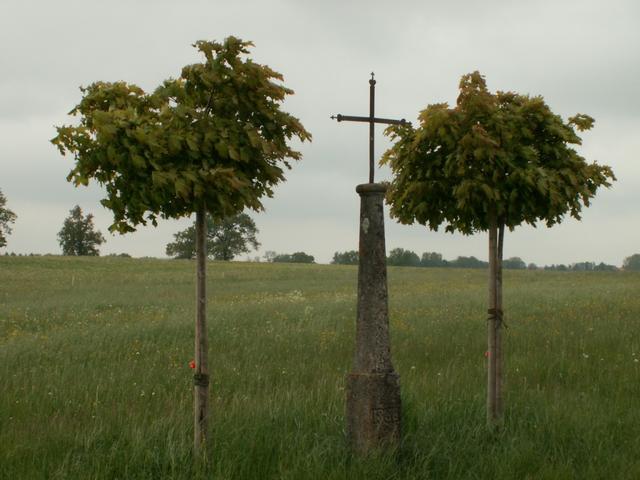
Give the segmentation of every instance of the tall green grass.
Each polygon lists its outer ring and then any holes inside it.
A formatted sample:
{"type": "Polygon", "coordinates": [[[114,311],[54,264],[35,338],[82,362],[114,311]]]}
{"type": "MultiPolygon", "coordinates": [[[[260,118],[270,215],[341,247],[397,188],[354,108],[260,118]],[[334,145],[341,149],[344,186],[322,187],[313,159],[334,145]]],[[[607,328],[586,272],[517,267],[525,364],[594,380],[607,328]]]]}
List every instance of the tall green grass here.
{"type": "MultiPolygon", "coordinates": [[[[353,350],[357,271],[355,267],[275,264],[212,263],[208,264],[208,310],[212,376],[212,463],[209,478],[224,479],[564,479],[640,479],[640,276],[626,273],[505,272],[506,345],[506,417],[504,429],[495,435],[486,431],[484,411],[487,271],[389,268],[390,308],[394,361],[401,378],[403,405],[403,442],[398,454],[361,459],[350,457],[344,441],[344,378],[350,367],[353,350]]],[[[0,258],[0,479],[192,479],[201,474],[192,467],[192,370],[195,264],[187,261],[139,260],[115,258],[0,258]]]]}

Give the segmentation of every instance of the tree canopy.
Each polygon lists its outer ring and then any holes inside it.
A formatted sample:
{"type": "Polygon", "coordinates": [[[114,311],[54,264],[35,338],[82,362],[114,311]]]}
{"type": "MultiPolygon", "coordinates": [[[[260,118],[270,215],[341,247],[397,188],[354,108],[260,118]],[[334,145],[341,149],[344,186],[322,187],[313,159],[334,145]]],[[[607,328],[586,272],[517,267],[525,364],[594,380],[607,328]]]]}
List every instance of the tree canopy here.
{"type": "Polygon", "coordinates": [[[419,116],[419,125],[416,129],[410,124],[389,126],[387,132],[396,143],[384,154],[381,162],[390,166],[394,174],[387,197],[391,205],[391,215],[406,224],[417,222],[436,230],[445,222],[447,231],[458,231],[467,234],[488,229],[492,216],[510,229],[524,222],[533,225],[540,221],[550,226],[561,221],[566,214],[579,219],[582,206],[587,206],[599,186],[608,186],[615,178],[610,167],[588,162],[571,147],[582,143],[577,131],[590,130],[595,120],[580,113],[565,122],[560,116],[553,113],[541,97],[532,97],[511,92],[489,93],[484,77],[475,72],[462,77],[456,106],[451,108],[445,103],[429,105],[419,116]]]}
{"type": "Polygon", "coordinates": [[[502,265],[503,268],[508,269],[525,269],[527,268],[527,264],[519,257],[510,257],[510,258],[503,260],[502,265]]]}
{"type": "Polygon", "coordinates": [[[401,248],[393,248],[389,253],[387,257],[387,265],[392,266],[420,266],[420,258],[415,252],[401,248]]]}
{"type": "Polygon", "coordinates": [[[0,189],[0,248],[6,246],[7,242],[7,236],[13,231],[10,224],[14,223],[17,217],[15,213],[9,209],[6,205],[6,198],[0,189]]]}
{"type": "Polygon", "coordinates": [[[98,256],[100,252],[98,248],[105,240],[100,231],[96,231],[93,222],[93,214],[83,215],[81,207],[77,205],[70,210],[70,214],[65,220],[61,229],[58,234],[58,239],[64,255],[73,256],[98,256]]]}
{"type": "Polygon", "coordinates": [[[455,268],[488,268],[488,263],[479,259],[474,256],[459,256],[454,260],[448,262],[448,266],[455,268]]]}
{"type": "Polygon", "coordinates": [[[333,258],[331,262],[333,264],[356,265],[359,263],[359,253],[355,249],[350,251],[340,252],[335,252],[333,258]]]}
{"type": "Polygon", "coordinates": [[[277,263],[315,263],[314,256],[307,254],[304,252],[296,252],[291,254],[277,254],[272,257],[271,261],[277,263]]]}
{"type": "Polygon", "coordinates": [[[633,271],[640,271],[640,254],[634,254],[630,256],[625,258],[623,262],[623,268],[624,270],[633,271]]]}
{"type": "Polygon", "coordinates": [[[447,261],[443,259],[442,254],[435,252],[424,252],[421,257],[420,262],[420,266],[427,267],[442,267],[447,265],[447,261]]]}
{"type": "Polygon", "coordinates": [[[66,179],[77,185],[87,185],[91,177],[106,187],[107,195],[102,204],[114,212],[114,221],[109,230],[125,233],[150,220],[155,225],[159,216],[176,218],[190,215],[202,204],[217,219],[240,213],[245,207],[262,210],[261,196],[272,196],[274,186],[284,179],[283,170],[290,167],[289,159],[298,160],[301,155],[286,144],[294,136],[303,141],[312,139],[299,120],[279,108],[285,96],[294,92],[279,83],[283,77],[269,67],[244,58],[253,44],[234,37],[229,37],[222,43],[201,40],[194,45],[205,58],[204,62],[185,66],[178,78],[166,80],[150,94],[136,85],[123,82],[96,82],[82,89],[83,99],[70,113],[80,117],[79,125],[57,127],[58,134],[52,141],[62,153],[72,153],[77,163],[66,179]]]}
{"type": "MultiPolygon", "coordinates": [[[[258,230],[253,220],[245,213],[236,215],[219,220],[214,220],[211,216],[207,216],[207,234],[206,245],[207,255],[217,260],[231,260],[236,256],[248,252],[252,249],[257,249],[260,245],[256,237],[258,230]]],[[[166,245],[166,254],[174,258],[193,259],[196,254],[196,229],[194,225],[175,234],[174,241],[166,245]]]]}

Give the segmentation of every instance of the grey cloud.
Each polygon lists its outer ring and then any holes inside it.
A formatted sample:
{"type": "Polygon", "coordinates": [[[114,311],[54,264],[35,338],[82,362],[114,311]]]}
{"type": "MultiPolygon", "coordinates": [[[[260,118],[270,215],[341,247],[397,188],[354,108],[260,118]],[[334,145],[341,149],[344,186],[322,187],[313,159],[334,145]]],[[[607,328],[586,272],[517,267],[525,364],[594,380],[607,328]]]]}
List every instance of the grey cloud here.
{"type": "MultiPolygon", "coordinates": [[[[368,107],[368,74],[374,69],[378,78],[376,108],[379,115],[414,119],[429,102],[455,101],[460,75],[477,69],[487,76],[489,87],[543,96],[554,110],[565,116],[581,111],[597,118],[594,130],[585,134],[584,156],[612,165],[619,178],[613,189],[598,196],[581,223],[571,221],[553,229],[519,229],[508,237],[507,252],[541,264],[597,259],[618,263],[607,246],[614,242],[618,257],[638,245],[640,218],[635,209],[640,189],[640,165],[637,161],[640,106],[635,84],[640,72],[639,3],[632,1],[553,1],[515,2],[506,0],[468,1],[302,1],[294,0],[234,2],[194,1],[189,9],[174,1],[109,2],[65,0],[53,3],[5,0],[0,19],[0,186],[20,219],[9,241],[9,251],[57,251],[55,235],[63,218],[76,202],[95,214],[103,231],[108,227],[111,215],[98,204],[103,192],[98,186],[78,190],[64,180],[73,160],[61,157],[48,141],[55,134],[52,126],[73,121],[65,114],[81,99],[78,87],[99,80],[125,80],[151,90],[165,78],[178,75],[183,65],[199,60],[190,44],[199,39],[222,39],[230,33],[256,42],[252,57],[285,74],[285,83],[297,92],[286,101],[285,108],[298,117],[314,135],[314,142],[299,146],[304,155],[272,198],[265,200],[266,212],[255,215],[264,249],[281,250],[304,249],[327,262],[335,250],[355,249],[358,200],[353,187],[367,178],[367,133],[365,125],[338,124],[328,118],[333,113],[366,115],[368,107]],[[587,231],[590,242],[574,247],[587,231]],[[40,210],[46,211],[47,221],[37,222],[40,210]]],[[[485,236],[462,237],[430,232],[421,227],[400,226],[388,220],[388,246],[440,251],[448,258],[465,254],[485,257],[485,236]]],[[[188,221],[163,221],[157,230],[144,229],[133,235],[109,238],[103,251],[129,251],[136,254],[162,255],[167,240],[188,221]]],[[[376,139],[377,158],[389,144],[379,127],[376,139]]],[[[387,168],[376,172],[379,179],[391,178],[387,168]]]]}

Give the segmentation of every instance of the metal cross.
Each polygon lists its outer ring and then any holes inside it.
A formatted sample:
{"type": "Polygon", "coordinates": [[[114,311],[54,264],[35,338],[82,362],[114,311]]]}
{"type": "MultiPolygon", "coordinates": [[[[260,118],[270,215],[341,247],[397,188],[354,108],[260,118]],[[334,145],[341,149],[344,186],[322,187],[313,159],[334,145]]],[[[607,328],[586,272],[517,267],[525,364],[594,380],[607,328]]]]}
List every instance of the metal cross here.
{"type": "Polygon", "coordinates": [[[369,82],[370,86],[370,111],[368,117],[352,116],[338,114],[331,117],[339,122],[344,121],[365,122],[369,123],[369,183],[374,183],[374,127],[375,123],[388,124],[398,124],[403,125],[407,123],[405,119],[397,120],[392,119],[378,118],[374,116],[375,98],[375,87],[376,81],[374,78],[374,74],[372,71],[369,82]]]}

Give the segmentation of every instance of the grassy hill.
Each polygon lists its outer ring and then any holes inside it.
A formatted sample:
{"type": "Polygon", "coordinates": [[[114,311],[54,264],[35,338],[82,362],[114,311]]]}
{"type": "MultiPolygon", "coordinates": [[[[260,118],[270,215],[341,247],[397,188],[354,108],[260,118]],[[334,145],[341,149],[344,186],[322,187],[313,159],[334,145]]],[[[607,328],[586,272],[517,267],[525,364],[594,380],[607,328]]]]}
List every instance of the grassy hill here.
{"type": "MultiPolygon", "coordinates": [[[[640,478],[640,275],[627,273],[575,273],[505,270],[506,350],[506,423],[503,433],[491,436],[484,427],[487,271],[477,270],[389,268],[390,309],[394,362],[401,379],[404,414],[403,446],[397,457],[381,457],[362,461],[348,457],[344,439],[344,378],[350,368],[354,337],[356,267],[212,262],[208,268],[209,319],[213,400],[214,478],[281,479],[483,479],[640,478]]],[[[190,454],[192,439],[192,372],[195,263],[187,261],[144,260],[120,258],[0,257],[0,479],[194,479],[190,454]]]]}

